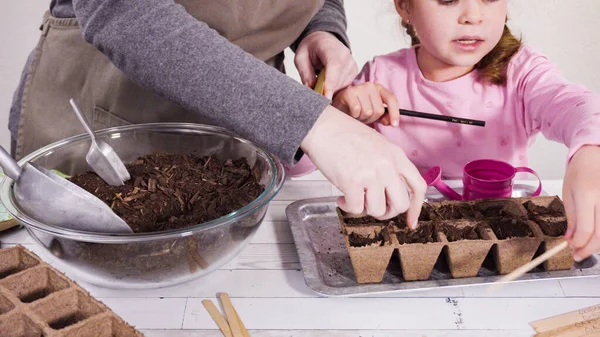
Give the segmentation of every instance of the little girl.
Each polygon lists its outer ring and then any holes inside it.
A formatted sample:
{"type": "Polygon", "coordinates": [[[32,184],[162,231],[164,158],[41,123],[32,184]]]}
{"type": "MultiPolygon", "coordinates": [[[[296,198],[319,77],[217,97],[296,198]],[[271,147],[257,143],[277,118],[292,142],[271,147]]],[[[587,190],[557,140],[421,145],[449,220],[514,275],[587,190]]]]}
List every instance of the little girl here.
{"type": "MultiPolygon", "coordinates": [[[[549,140],[561,142],[570,148],[563,190],[563,196],[569,224],[565,237],[571,245],[578,261],[600,250],[600,172],[597,168],[600,162],[600,99],[581,86],[569,83],[549,60],[513,36],[506,25],[508,0],[395,0],[395,6],[412,41],[413,47],[376,57],[365,65],[351,87],[336,93],[333,105],[373,127],[402,148],[410,160],[422,171],[436,165],[440,166],[446,178],[460,178],[465,164],[471,160],[487,158],[505,161],[516,166],[527,166],[527,149],[540,131],[549,140]],[[406,117],[400,124],[399,108],[486,121],[486,127],[481,127],[406,117]],[[390,113],[384,115],[384,104],[390,113]]],[[[308,170],[309,163],[306,157],[290,174],[308,170]]]]}

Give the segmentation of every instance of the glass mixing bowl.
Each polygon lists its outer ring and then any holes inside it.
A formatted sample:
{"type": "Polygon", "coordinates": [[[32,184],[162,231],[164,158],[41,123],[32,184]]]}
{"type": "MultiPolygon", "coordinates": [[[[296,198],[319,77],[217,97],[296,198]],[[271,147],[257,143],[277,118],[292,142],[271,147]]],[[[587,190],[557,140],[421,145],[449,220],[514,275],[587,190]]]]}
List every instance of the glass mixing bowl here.
{"type": "MultiPolygon", "coordinates": [[[[259,197],[239,210],[209,222],[197,224],[186,228],[152,233],[130,234],[103,234],[73,230],[36,221],[23,212],[15,200],[11,179],[5,177],[0,183],[0,199],[7,209],[26,229],[33,238],[43,246],[41,258],[50,257],[50,263],[76,278],[96,285],[113,288],[154,288],[167,286],[191,280],[207,274],[221,267],[237,255],[250,241],[262,222],[270,201],[279,191],[285,179],[284,167],[278,159],[262,149],[222,128],[197,124],[179,123],[154,123],[117,127],[98,131],[96,136],[108,143],[125,163],[132,162],[140,156],[156,152],[179,154],[215,155],[224,160],[244,157],[260,178],[264,191],[259,197]]],[[[22,159],[18,164],[28,162],[50,169],[55,169],[69,175],[85,172],[89,169],[84,158],[90,146],[90,138],[86,135],[79,135],[56,142],[38,150],[22,159]]]]}

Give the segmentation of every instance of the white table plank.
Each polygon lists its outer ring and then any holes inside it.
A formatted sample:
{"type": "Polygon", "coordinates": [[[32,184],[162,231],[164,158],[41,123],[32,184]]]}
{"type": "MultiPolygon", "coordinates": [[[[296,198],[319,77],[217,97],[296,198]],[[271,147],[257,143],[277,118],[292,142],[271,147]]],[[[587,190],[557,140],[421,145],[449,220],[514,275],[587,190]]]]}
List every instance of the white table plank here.
{"type": "Polygon", "coordinates": [[[462,313],[464,329],[488,329],[492,330],[503,329],[526,330],[530,322],[598,304],[600,300],[596,298],[464,298],[462,299],[456,299],[458,310],[462,313]]]}
{"type": "Polygon", "coordinates": [[[293,237],[291,230],[287,221],[264,221],[260,226],[255,235],[252,239],[251,243],[258,244],[294,244],[293,237]]]}
{"type": "Polygon", "coordinates": [[[327,180],[327,178],[318,170],[317,170],[309,174],[299,177],[291,178],[292,181],[320,181],[327,180]]]}
{"type": "Polygon", "coordinates": [[[488,292],[488,286],[474,286],[464,287],[463,291],[465,297],[500,297],[507,298],[512,297],[516,298],[527,297],[531,298],[534,297],[546,298],[557,297],[564,297],[564,294],[558,281],[554,280],[538,280],[530,282],[518,282],[505,284],[496,292],[488,292]]]}
{"type": "MultiPolygon", "coordinates": [[[[309,298],[318,296],[306,285],[301,271],[293,270],[219,270],[202,278],[178,285],[156,289],[130,290],[118,290],[103,288],[81,282],[79,283],[94,296],[99,297],[153,298],[160,297],[173,297],[206,298],[213,297],[220,292],[227,292],[231,297],[240,298],[309,298]]],[[[462,297],[463,293],[462,288],[449,288],[434,290],[402,292],[387,294],[380,294],[372,296],[361,296],[372,298],[435,298],[462,297]]]]}
{"type": "Polygon", "coordinates": [[[384,294],[359,296],[361,297],[376,298],[378,297],[385,298],[393,297],[394,298],[445,298],[464,297],[463,287],[447,287],[449,288],[444,288],[424,290],[412,290],[402,291],[384,294]]]}
{"type": "Polygon", "coordinates": [[[561,280],[560,283],[564,292],[567,297],[600,297],[600,277],[592,277],[588,278],[582,278],[561,280]]]}
{"type": "Polygon", "coordinates": [[[281,201],[275,200],[270,203],[265,216],[264,221],[287,221],[287,217],[285,211],[286,207],[294,201],[281,201]]]}
{"type": "Polygon", "coordinates": [[[331,192],[332,196],[342,196],[343,194],[338,188],[333,185],[331,185],[331,192]]]}
{"type": "MultiPolygon", "coordinates": [[[[394,336],[411,337],[517,337],[528,337],[532,336],[532,330],[524,330],[520,331],[512,330],[488,330],[484,331],[478,330],[416,330],[316,330],[248,330],[252,337],[359,337],[390,337],[394,336]]],[[[142,332],[148,337],[222,337],[221,331],[215,330],[143,330],[142,332]]]]}
{"type": "Polygon", "coordinates": [[[301,269],[298,255],[294,244],[249,244],[241,253],[220,269],[258,269],[262,270],[283,269],[301,269]]]}
{"type": "Polygon", "coordinates": [[[128,290],[114,290],[85,284],[85,288],[94,296],[101,297],[142,297],[146,298],[169,297],[188,297],[205,298],[214,297],[220,292],[227,292],[231,297],[246,298],[267,298],[314,297],[315,295],[306,285],[302,276],[302,272],[295,270],[220,270],[199,279],[182,284],[158,289],[128,290]]]}
{"type": "Polygon", "coordinates": [[[181,329],[186,305],[186,298],[180,298],[164,299],[156,298],[98,298],[125,321],[139,329],[181,329]]]}
{"type": "Polygon", "coordinates": [[[12,228],[5,231],[0,232],[0,241],[2,245],[7,244],[15,244],[19,243],[24,244],[32,244],[36,241],[28,234],[27,230],[23,227],[18,226],[12,228]]]}
{"type": "Polygon", "coordinates": [[[275,196],[274,200],[281,201],[294,201],[302,199],[314,198],[331,196],[331,188],[332,184],[328,181],[299,181],[291,180],[285,182],[279,193],[275,196]]]}
{"type": "MultiPolygon", "coordinates": [[[[233,298],[232,301],[242,320],[248,329],[318,329],[371,329],[375,330],[396,329],[457,329],[453,312],[454,308],[443,299],[401,298],[295,298],[283,299],[265,298],[257,299],[233,298]]],[[[215,329],[215,324],[201,304],[201,299],[188,299],[183,329],[215,329]]]]}

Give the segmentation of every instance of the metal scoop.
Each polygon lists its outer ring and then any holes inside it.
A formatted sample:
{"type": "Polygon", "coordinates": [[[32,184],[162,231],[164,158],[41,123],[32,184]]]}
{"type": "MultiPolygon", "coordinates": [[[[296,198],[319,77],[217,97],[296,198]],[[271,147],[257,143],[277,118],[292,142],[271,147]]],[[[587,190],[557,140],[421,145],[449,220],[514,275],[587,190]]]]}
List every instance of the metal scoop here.
{"type": "Polygon", "coordinates": [[[85,116],[81,113],[73,99],[71,99],[70,103],[78,118],[91,138],[91,145],[86,157],[87,162],[97,175],[107,183],[114,186],[119,186],[124,184],[124,182],[130,179],[130,175],[125,166],[114,150],[106,143],[100,140],[96,140],[95,136],[85,116]]]}
{"type": "Polygon", "coordinates": [[[13,189],[15,197],[19,205],[28,216],[46,224],[78,230],[106,233],[132,233],[131,228],[102,201],[90,193],[53,172],[42,167],[37,167],[27,162],[20,168],[16,162],[0,145],[0,162],[5,174],[14,181],[13,189]]]}

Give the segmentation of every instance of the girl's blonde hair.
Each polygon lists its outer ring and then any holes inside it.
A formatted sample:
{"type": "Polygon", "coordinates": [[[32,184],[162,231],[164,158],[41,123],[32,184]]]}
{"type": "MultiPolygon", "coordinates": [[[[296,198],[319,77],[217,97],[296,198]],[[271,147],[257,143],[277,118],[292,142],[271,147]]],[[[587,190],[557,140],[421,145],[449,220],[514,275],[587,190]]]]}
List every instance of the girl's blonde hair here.
{"type": "MultiPolygon", "coordinates": [[[[483,58],[475,65],[475,69],[479,70],[481,77],[490,83],[497,85],[502,85],[506,84],[507,76],[507,71],[508,65],[513,56],[518,52],[522,45],[522,40],[513,35],[506,24],[501,38],[495,47],[483,58]]],[[[406,29],[407,34],[410,36],[412,46],[419,44],[421,43],[413,26],[402,22],[402,26],[406,29]]]]}

